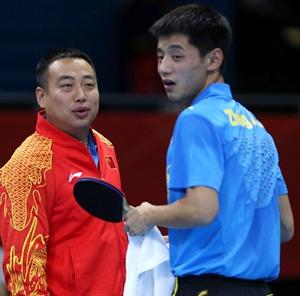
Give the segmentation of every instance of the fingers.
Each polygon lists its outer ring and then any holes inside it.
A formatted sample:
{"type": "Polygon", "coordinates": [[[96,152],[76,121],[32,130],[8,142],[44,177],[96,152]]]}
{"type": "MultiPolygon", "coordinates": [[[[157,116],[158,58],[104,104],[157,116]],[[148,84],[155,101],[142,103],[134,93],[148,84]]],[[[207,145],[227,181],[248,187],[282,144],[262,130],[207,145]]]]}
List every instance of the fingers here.
{"type": "Polygon", "coordinates": [[[124,220],[125,224],[124,225],[124,230],[132,236],[141,235],[142,235],[149,230],[152,226],[153,225],[149,225],[146,223],[144,209],[143,204],[137,207],[135,207],[129,206],[129,210],[125,213],[124,220]]]}
{"type": "Polygon", "coordinates": [[[135,224],[128,224],[126,221],[124,224],[124,228],[125,232],[126,232],[131,236],[136,236],[143,235],[154,227],[154,225],[142,224],[141,223],[135,224]]]}
{"type": "Polygon", "coordinates": [[[136,232],[130,229],[130,228],[125,222],[124,227],[125,232],[126,232],[131,236],[135,236],[143,234],[142,232],[136,232]]]}
{"type": "Polygon", "coordinates": [[[134,208],[133,206],[129,205],[126,199],[124,197],[123,200],[123,215],[126,215],[128,211],[134,208]]]}
{"type": "Polygon", "coordinates": [[[127,224],[125,222],[124,225],[124,231],[129,233],[129,229],[130,230],[127,224]]]}

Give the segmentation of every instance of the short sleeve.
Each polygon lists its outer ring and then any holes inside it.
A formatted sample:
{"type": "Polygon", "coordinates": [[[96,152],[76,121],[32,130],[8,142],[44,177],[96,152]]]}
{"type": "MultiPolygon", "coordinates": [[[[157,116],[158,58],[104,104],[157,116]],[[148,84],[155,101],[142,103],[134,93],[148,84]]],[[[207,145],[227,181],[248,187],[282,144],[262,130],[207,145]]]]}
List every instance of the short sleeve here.
{"type": "Polygon", "coordinates": [[[277,180],[277,186],[278,196],[287,194],[288,192],[287,186],[286,184],[280,168],[278,165],[277,180]]]}
{"type": "Polygon", "coordinates": [[[168,161],[169,173],[169,188],[176,189],[197,186],[207,186],[219,191],[221,184],[224,171],[224,158],[221,138],[216,127],[213,123],[199,114],[195,114],[192,110],[187,109],[179,116],[176,122],[171,143],[172,155],[168,161]]]}

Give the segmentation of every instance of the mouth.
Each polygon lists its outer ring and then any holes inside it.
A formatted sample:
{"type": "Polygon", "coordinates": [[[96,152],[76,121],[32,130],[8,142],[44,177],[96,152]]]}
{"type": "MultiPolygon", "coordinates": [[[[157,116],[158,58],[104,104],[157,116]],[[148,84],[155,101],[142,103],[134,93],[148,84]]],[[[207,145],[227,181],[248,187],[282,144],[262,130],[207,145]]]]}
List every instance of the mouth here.
{"type": "Polygon", "coordinates": [[[79,107],[75,109],[74,108],[73,113],[74,113],[76,117],[81,118],[83,118],[87,116],[89,112],[90,109],[86,107],[79,107]]]}
{"type": "Polygon", "coordinates": [[[175,83],[173,80],[165,79],[164,81],[163,79],[163,84],[166,91],[169,92],[174,88],[176,84],[175,83]]]}

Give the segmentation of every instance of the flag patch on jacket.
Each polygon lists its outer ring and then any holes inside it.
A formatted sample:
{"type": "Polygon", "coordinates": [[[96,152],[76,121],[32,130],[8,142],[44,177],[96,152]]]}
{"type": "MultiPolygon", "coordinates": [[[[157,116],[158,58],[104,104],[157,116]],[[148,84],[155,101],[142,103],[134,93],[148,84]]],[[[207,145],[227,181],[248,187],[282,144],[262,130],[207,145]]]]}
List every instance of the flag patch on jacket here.
{"type": "Polygon", "coordinates": [[[113,158],[112,156],[105,156],[105,159],[110,169],[115,169],[117,168],[113,158]]]}

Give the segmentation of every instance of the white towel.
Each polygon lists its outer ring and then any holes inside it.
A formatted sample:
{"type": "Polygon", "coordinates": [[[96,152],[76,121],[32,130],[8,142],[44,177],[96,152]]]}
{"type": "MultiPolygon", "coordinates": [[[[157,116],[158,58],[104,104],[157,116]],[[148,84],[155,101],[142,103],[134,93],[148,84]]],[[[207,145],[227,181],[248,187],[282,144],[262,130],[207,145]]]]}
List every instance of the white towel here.
{"type": "Polygon", "coordinates": [[[143,236],[128,236],[129,242],[126,257],[126,279],[123,296],[167,296],[171,295],[173,288],[175,279],[171,272],[169,262],[169,251],[166,243],[157,227],[154,227],[143,236]]]}

